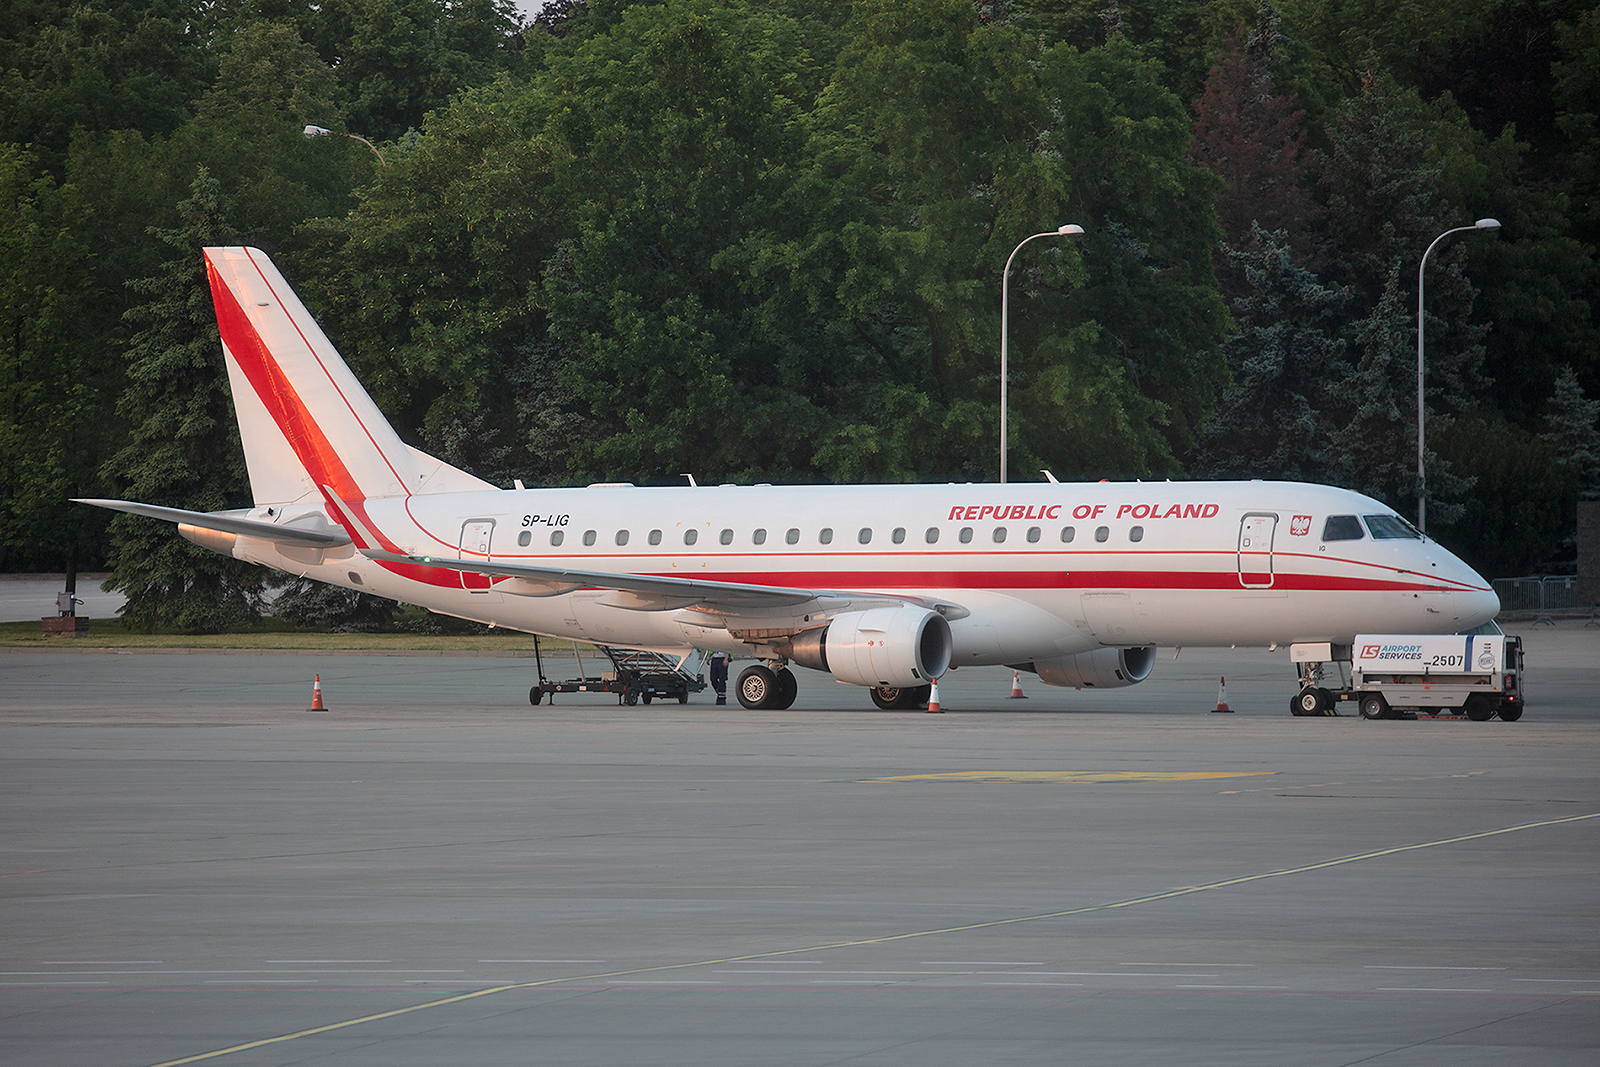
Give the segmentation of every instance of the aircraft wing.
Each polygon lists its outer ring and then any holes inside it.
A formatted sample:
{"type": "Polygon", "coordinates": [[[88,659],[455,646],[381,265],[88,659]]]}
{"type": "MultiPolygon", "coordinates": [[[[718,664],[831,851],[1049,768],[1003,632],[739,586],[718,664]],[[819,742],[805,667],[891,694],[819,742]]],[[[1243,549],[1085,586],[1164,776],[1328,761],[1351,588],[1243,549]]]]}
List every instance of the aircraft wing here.
{"type": "Polygon", "coordinates": [[[688,607],[730,617],[755,616],[768,609],[791,609],[810,603],[834,613],[877,605],[913,603],[939,611],[948,618],[962,618],[969,612],[958,605],[932,602],[916,596],[835,590],[815,590],[690,578],[610,572],[396,553],[373,549],[361,549],[363,555],[376,561],[435,567],[514,580],[496,587],[514,595],[553,596],[581,589],[599,588],[613,591],[604,602],[610,606],[646,611],[671,610],[688,607]]]}
{"type": "Polygon", "coordinates": [[[263,522],[224,514],[204,513],[120,500],[72,498],[76,502],[201,528],[260,538],[282,544],[328,548],[351,544],[353,540],[343,531],[325,531],[263,522]]]}

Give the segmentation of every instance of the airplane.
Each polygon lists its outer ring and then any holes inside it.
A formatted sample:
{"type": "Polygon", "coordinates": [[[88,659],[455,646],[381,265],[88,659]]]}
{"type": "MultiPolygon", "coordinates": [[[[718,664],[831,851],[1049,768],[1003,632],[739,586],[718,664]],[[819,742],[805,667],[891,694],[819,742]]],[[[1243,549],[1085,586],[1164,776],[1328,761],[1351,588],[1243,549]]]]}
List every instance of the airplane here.
{"type": "Polygon", "coordinates": [[[541,635],[681,654],[720,650],[757,660],[738,676],[735,692],[745,708],[787,708],[797,695],[793,663],[868,689],[879,708],[917,708],[946,670],[982,665],[1010,665],[1054,686],[1109,688],[1133,685],[1150,676],[1157,647],[1350,643],[1358,633],[1452,633],[1492,621],[1500,605],[1488,581],[1378,500],[1345,489],[1294,482],[1236,481],[961,484],[642,486],[609,482],[580,488],[500,488],[403,443],[265,252],[247,247],[210,247],[205,258],[255,506],[210,514],[118,500],[84,499],[84,503],[176,522],[181,536],[224,555],[471,620],[541,635]]]}

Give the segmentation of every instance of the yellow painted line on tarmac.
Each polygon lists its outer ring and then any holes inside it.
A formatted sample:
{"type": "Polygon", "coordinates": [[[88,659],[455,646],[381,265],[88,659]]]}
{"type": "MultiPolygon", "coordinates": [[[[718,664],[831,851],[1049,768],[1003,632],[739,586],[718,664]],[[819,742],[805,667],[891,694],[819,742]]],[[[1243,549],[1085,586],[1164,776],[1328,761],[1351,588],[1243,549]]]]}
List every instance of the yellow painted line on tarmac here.
{"type": "Polygon", "coordinates": [[[1087,771],[1046,770],[1042,771],[966,771],[895,776],[861,780],[866,783],[951,782],[1013,783],[1018,784],[1051,783],[1173,782],[1268,775],[1280,773],[1275,771],[1238,772],[1216,771],[1169,772],[1147,771],[1087,771]]]}
{"type": "Polygon", "coordinates": [[[514,991],[578,982],[604,980],[642,974],[760,960],[845,948],[868,946],[1122,909],[1169,900],[1197,893],[1312,872],[1420,850],[1485,839],[1528,830],[1599,819],[1599,812],[1521,824],[1426,842],[1391,847],[1287,869],[1258,873],[1196,886],[1182,887],[1135,898],[1052,912],[847,941],[829,942],[798,948],[745,955],[502,985],[249,1042],[152,1065],[156,1067],[176,1067],[414,1013],[514,991]]]}

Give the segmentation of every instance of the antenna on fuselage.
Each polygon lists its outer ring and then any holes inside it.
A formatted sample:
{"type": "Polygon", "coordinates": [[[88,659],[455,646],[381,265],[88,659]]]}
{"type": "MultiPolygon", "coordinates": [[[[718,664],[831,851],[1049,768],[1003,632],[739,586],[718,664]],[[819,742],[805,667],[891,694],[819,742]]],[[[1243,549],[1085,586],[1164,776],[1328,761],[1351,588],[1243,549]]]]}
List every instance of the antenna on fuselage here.
{"type": "Polygon", "coordinates": [[[1049,469],[1041,469],[1041,473],[1046,477],[1049,483],[1054,484],[1059,484],[1058,480],[1049,469]]]}
{"type": "Polygon", "coordinates": [[[681,475],[687,479],[691,487],[698,488],[698,484],[693,474],[691,473],[685,473],[681,475]]]}

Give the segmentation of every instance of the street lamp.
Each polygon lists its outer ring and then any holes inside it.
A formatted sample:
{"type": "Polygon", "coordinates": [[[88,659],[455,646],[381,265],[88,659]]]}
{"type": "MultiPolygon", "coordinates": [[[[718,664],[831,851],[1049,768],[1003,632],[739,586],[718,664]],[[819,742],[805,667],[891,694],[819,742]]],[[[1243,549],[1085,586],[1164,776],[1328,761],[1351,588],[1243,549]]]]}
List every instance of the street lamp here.
{"type": "Polygon", "coordinates": [[[1476,221],[1473,225],[1453,228],[1439,235],[1428,247],[1419,264],[1418,279],[1417,388],[1417,422],[1418,436],[1417,451],[1418,473],[1418,528],[1420,533],[1426,534],[1426,489],[1424,423],[1425,410],[1424,387],[1424,270],[1428,256],[1437,244],[1451,234],[1471,230],[1496,230],[1502,225],[1494,218],[1484,218],[1476,221]]]}
{"type": "MultiPolygon", "coordinates": [[[[348,133],[342,135],[360,142],[372,150],[377,157],[381,165],[386,166],[386,161],[375,145],[365,138],[359,135],[348,133]]],[[[330,134],[334,131],[319,126],[309,124],[304,127],[303,136],[309,139],[330,134]]]]}
{"type": "Polygon", "coordinates": [[[1032,235],[1019,243],[1008,258],[1003,272],[1002,285],[1002,322],[1000,382],[1000,449],[999,482],[1004,485],[1007,480],[1007,456],[1008,400],[1007,395],[1008,371],[1008,283],[1012,262],[1025,244],[1037,238],[1056,236],[1078,236],[1084,233],[1083,227],[1073,224],[1065,224],[1055,230],[1032,235]]]}

